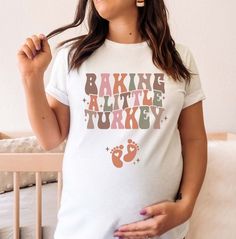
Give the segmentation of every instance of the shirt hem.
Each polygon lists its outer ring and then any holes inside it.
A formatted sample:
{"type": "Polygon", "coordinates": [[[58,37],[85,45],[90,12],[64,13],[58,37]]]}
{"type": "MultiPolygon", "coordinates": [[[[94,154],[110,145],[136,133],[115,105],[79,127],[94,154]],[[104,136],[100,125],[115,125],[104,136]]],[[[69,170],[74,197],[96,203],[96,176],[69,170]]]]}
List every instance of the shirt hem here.
{"type": "Polygon", "coordinates": [[[53,88],[46,87],[48,88],[45,89],[45,93],[46,92],[56,98],[57,100],[66,105],[69,106],[69,102],[67,98],[60,93],[59,93],[57,89],[53,88]]]}

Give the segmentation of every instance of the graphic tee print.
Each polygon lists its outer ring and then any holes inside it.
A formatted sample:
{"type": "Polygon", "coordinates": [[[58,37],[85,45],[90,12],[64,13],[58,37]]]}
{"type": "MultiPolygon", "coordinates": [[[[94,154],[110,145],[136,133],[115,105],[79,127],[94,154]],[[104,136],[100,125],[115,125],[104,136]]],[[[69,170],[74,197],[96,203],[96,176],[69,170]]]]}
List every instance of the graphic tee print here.
{"type": "MultiPolygon", "coordinates": [[[[164,83],[164,73],[138,73],[137,75],[134,73],[114,73],[112,74],[103,72],[99,76],[94,73],[86,73],[86,79],[85,92],[88,96],[82,100],[87,103],[84,111],[88,129],[94,129],[95,127],[101,129],[115,129],[119,130],[128,129],[147,129],[151,127],[155,129],[160,129],[160,125],[161,115],[164,113],[163,102],[165,90],[164,83]],[[152,126],[150,123],[150,117],[153,117],[154,123],[152,126]],[[113,79],[114,85],[111,85],[111,76],[113,79]]],[[[123,144],[114,147],[110,150],[112,161],[115,167],[119,168],[123,166],[123,162],[130,162],[133,161],[139,149],[139,145],[130,139],[128,139],[125,153],[123,144]],[[121,159],[122,156],[123,161],[121,159]]],[[[137,158],[138,162],[141,159],[137,158]]]]}
{"type": "MultiPolygon", "coordinates": [[[[53,239],[75,239],[79,238],[94,239],[113,239],[113,232],[122,225],[145,219],[139,212],[142,208],[152,204],[164,201],[174,201],[179,188],[183,170],[183,161],[180,136],[177,124],[180,113],[185,108],[206,98],[202,89],[197,67],[191,51],[185,46],[181,44],[176,44],[176,48],[187,68],[197,74],[192,76],[190,85],[184,82],[176,82],[153,64],[151,50],[146,42],[127,44],[118,43],[106,39],[103,45],[98,48],[79,68],[68,73],[67,59],[69,47],[65,47],[59,50],[53,64],[50,79],[45,91],[64,105],[69,107],[70,113],[70,127],[63,160],[63,183],[61,203],[57,216],[58,220],[53,239]]],[[[187,233],[189,226],[189,220],[159,236],[153,237],[153,239],[182,239],[187,233]]]]}
{"type": "Polygon", "coordinates": [[[109,73],[102,73],[100,79],[100,84],[99,89],[95,82],[98,82],[96,74],[87,74],[85,92],[89,96],[88,109],[85,110],[85,115],[88,115],[88,121],[87,128],[93,129],[95,127],[103,129],[111,128],[114,129],[146,129],[150,127],[149,117],[147,117],[147,112],[151,111],[155,119],[154,128],[160,128],[160,117],[164,110],[162,107],[162,94],[164,94],[164,84],[163,80],[164,74],[160,73],[154,73],[154,83],[151,85],[151,73],[144,74],[139,72],[138,77],[138,86],[135,85],[135,74],[121,73],[122,74],[117,73],[111,74],[114,79],[114,86],[110,86],[109,73]],[[95,118],[98,114],[98,124],[94,127],[93,115],[95,118]],[[105,115],[105,122],[102,121],[103,112],[105,115]],[[150,98],[147,97],[148,93],[153,93],[150,98]],[[124,81],[128,81],[128,85],[126,86],[124,81]],[[112,122],[109,117],[112,113],[112,122]],[[108,101],[113,102],[109,105],[108,101]]]}

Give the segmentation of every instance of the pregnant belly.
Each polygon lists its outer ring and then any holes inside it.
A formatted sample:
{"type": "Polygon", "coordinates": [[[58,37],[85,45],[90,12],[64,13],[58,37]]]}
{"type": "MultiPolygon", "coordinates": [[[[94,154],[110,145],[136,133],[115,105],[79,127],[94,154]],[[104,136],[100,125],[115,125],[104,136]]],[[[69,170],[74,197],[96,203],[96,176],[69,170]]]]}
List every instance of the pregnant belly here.
{"type": "Polygon", "coordinates": [[[74,167],[69,168],[65,166],[63,173],[63,190],[72,203],[76,203],[78,210],[86,210],[87,213],[91,212],[95,212],[99,215],[105,213],[112,213],[112,216],[119,218],[120,222],[126,223],[132,220],[137,220],[144,217],[139,215],[139,213],[142,208],[152,204],[167,200],[173,201],[178,190],[182,174],[182,163],[175,164],[172,159],[172,166],[167,166],[166,164],[156,165],[144,165],[141,167],[131,168],[127,168],[122,171],[113,171],[102,168],[84,168],[81,165],[80,170],[75,170],[74,167]]]}
{"type": "Polygon", "coordinates": [[[80,160],[67,158],[63,166],[63,187],[61,205],[59,213],[58,235],[62,227],[68,234],[70,231],[79,236],[73,238],[83,238],[83,236],[88,239],[97,238],[92,232],[97,232],[101,239],[113,238],[113,233],[119,226],[144,219],[146,217],[139,214],[140,210],[144,207],[167,200],[173,201],[179,188],[182,175],[182,161],[181,156],[174,157],[167,157],[163,160],[159,160],[155,154],[154,158],[148,157],[148,161],[144,161],[135,167],[131,164],[119,171],[114,167],[103,165],[98,161],[87,158],[80,158],[80,160]]]}
{"type": "Polygon", "coordinates": [[[67,180],[64,188],[63,188],[61,208],[59,212],[59,222],[57,232],[59,235],[62,229],[66,234],[73,232],[72,238],[98,238],[104,239],[113,238],[113,232],[122,225],[142,220],[148,217],[138,214],[143,207],[166,200],[172,200],[178,189],[178,183],[175,177],[169,178],[168,181],[150,173],[147,175],[139,173],[139,177],[135,179],[126,175],[119,179],[114,176],[110,178],[110,180],[107,179],[105,185],[104,177],[95,179],[91,175],[84,178],[82,182],[78,183],[72,187],[67,180]]]}

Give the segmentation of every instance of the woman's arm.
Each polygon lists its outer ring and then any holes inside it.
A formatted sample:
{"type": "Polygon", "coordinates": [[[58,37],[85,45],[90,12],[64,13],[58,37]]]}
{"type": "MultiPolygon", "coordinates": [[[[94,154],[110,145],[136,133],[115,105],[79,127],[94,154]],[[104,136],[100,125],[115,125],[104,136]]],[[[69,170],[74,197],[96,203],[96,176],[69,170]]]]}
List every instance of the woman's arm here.
{"type": "MultiPolygon", "coordinates": [[[[69,107],[64,105],[52,97],[45,94],[44,83],[44,74],[52,58],[50,46],[46,37],[40,34],[39,36],[35,35],[27,38],[25,43],[20,48],[17,53],[18,65],[25,94],[27,107],[28,116],[33,130],[41,146],[46,150],[54,148],[64,140],[68,133],[69,123],[69,107]]],[[[64,65],[58,65],[58,71],[62,69],[64,65]]],[[[60,75],[61,79],[65,75],[60,75]]],[[[54,68],[54,77],[55,75],[55,66],[54,68]]],[[[58,78],[54,79],[58,81],[58,78]]],[[[57,63],[61,61],[57,61],[57,63]]]]}
{"type": "Polygon", "coordinates": [[[67,137],[69,129],[69,107],[63,104],[53,97],[45,93],[43,78],[45,76],[38,75],[34,75],[31,80],[26,78],[22,79],[24,90],[26,98],[27,111],[29,120],[34,133],[36,136],[42,148],[46,150],[50,150],[54,148],[58,145],[67,137]]]}
{"type": "Polygon", "coordinates": [[[179,117],[178,126],[180,133],[182,148],[182,153],[184,162],[184,166],[182,179],[179,191],[182,197],[181,200],[177,201],[177,202],[185,205],[189,211],[191,216],[198,195],[200,191],[205,175],[207,163],[207,137],[205,129],[202,105],[202,100],[192,105],[183,109],[179,117]]]}

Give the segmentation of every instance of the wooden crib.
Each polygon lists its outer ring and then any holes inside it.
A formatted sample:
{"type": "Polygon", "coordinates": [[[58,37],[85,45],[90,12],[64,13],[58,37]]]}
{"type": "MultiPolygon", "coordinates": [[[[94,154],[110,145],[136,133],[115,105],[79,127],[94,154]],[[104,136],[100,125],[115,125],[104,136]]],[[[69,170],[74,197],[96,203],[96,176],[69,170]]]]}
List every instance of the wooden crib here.
{"type": "MultiPolygon", "coordinates": [[[[36,207],[35,230],[35,239],[42,239],[42,229],[41,231],[42,223],[42,189],[41,172],[57,172],[57,207],[59,210],[61,194],[62,186],[62,171],[61,173],[62,165],[63,153],[0,153],[0,171],[5,172],[13,172],[14,203],[13,214],[14,221],[13,222],[13,235],[14,239],[20,239],[20,210],[19,199],[20,195],[19,180],[19,172],[35,172],[36,199],[36,207]]],[[[34,134],[25,132],[27,133],[13,132],[15,133],[6,133],[14,138],[22,136],[30,136],[34,134]]]]}
{"type": "MultiPolygon", "coordinates": [[[[0,171],[13,172],[14,192],[14,203],[13,216],[14,220],[13,225],[13,233],[14,239],[19,239],[20,237],[19,233],[20,223],[20,215],[19,198],[20,194],[19,185],[19,172],[35,172],[36,186],[36,207],[35,230],[35,239],[42,239],[42,233],[41,229],[42,225],[42,189],[41,172],[57,172],[58,185],[57,190],[57,208],[59,208],[61,195],[62,183],[62,171],[61,173],[62,165],[63,153],[0,153],[0,171]]],[[[208,140],[212,140],[216,139],[225,140],[236,138],[235,134],[221,132],[223,133],[207,133],[208,140]]],[[[15,138],[21,135],[19,133],[15,133],[14,136],[15,138]]],[[[21,136],[31,135],[31,132],[26,134],[22,134],[21,136]]]]}

